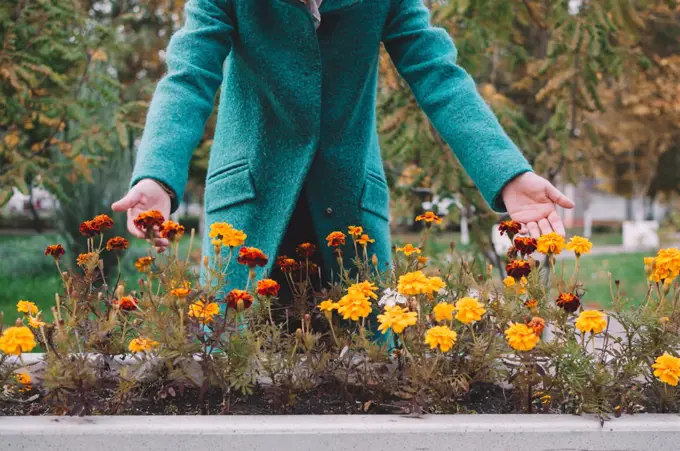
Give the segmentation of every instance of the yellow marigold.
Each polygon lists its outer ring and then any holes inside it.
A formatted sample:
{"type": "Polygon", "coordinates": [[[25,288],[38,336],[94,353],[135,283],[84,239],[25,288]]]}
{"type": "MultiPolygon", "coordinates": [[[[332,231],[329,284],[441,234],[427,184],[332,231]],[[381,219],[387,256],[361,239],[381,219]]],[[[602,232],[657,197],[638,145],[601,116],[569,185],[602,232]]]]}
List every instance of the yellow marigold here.
{"type": "Polygon", "coordinates": [[[377,300],[378,296],[375,292],[378,290],[378,287],[373,283],[369,281],[365,281],[358,283],[354,284],[348,287],[348,293],[356,293],[361,294],[372,299],[377,300]]]}
{"type": "Polygon", "coordinates": [[[339,307],[338,303],[332,301],[331,299],[323,301],[317,307],[320,311],[327,312],[332,312],[333,310],[337,310],[339,307]]]}
{"type": "Polygon", "coordinates": [[[242,246],[247,238],[247,236],[244,232],[234,228],[232,225],[224,222],[219,222],[211,224],[209,235],[212,240],[213,244],[221,244],[222,246],[233,247],[237,247],[242,246]]]}
{"type": "Polygon", "coordinates": [[[0,337],[0,351],[9,355],[21,355],[21,353],[29,352],[35,348],[36,344],[34,335],[28,327],[22,326],[7,327],[0,337]]]}
{"type": "Polygon", "coordinates": [[[584,333],[590,332],[596,334],[603,332],[606,328],[607,324],[607,315],[600,311],[596,310],[586,310],[581,312],[575,323],[575,327],[580,331],[584,333]]]}
{"type": "Polygon", "coordinates": [[[44,322],[38,317],[29,316],[28,318],[28,322],[29,326],[35,329],[40,329],[38,328],[43,327],[47,324],[44,322]]]}
{"type": "Polygon", "coordinates": [[[159,342],[143,337],[138,337],[131,340],[128,346],[129,351],[137,353],[138,352],[143,352],[148,351],[155,347],[159,346],[159,342]]]}
{"type": "Polygon", "coordinates": [[[516,323],[511,323],[509,328],[505,332],[506,339],[509,345],[514,349],[520,351],[528,351],[534,348],[539,343],[540,339],[535,333],[534,329],[524,324],[516,323]]]}
{"type": "Polygon", "coordinates": [[[397,289],[402,295],[415,295],[427,293],[429,289],[429,281],[422,271],[416,271],[407,273],[399,277],[397,289]]]}
{"type": "Polygon", "coordinates": [[[562,236],[555,232],[553,232],[543,235],[538,239],[537,246],[537,251],[544,254],[549,255],[547,254],[557,255],[561,253],[565,246],[565,241],[562,236]]]}
{"type": "Polygon", "coordinates": [[[186,297],[190,294],[191,290],[191,284],[189,281],[185,281],[182,285],[182,286],[175,288],[171,290],[171,295],[174,296],[181,298],[185,298],[186,297]]]}
{"type": "Polygon", "coordinates": [[[353,238],[357,238],[361,236],[363,233],[363,228],[360,226],[350,226],[349,225],[348,230],[349,235],[353,237],[353,238]]]}
{"type": "Polygon", "coordinates": [[[357,291],[355,291],[342,297],[338,303],[338,313],[342,315],[345,320],[350,319],[357,322],[360,318],[368,317],[372,310],[371,304],[369,298],[357,291]]]}
{"type": "Polygon", "coordinates": [[[367,246],[370,243],[374,243],[375,241],[375,239],[371,239],[367,234],[362,234],[356,241],[357,243],[363,246],[367,246]]]}
{"type": "Polygon", "coordinates": [[[429,297],[433,297],[433,295],[441,290],[446,287],[445,283],[440,277],[435,276],[427,278],[427,285],[426,292],[429,297]]]}
{"type": "Polygon", "coordinates": [[[38,308],[34,302],[24,300],[20,300],[17,304],[17,311],[21,313],[24,313],[28,315],[35,315],[37,314],[39,309],[38,308]]]}
{"type": "Polygon", "coordinates": [[[672,386],[677,386],[680,376],[680,358],[675,357],[665,352],[664,354],[658,357],[652,367],[654,370],[654,376],[658,378],[662,382],[672,386]]]}
{"type": "Polygon", "coordinates": [[[402,334],[406,327],[414,325],[417,323],[417,313],[409,311],[407,308],[394,305],[396,306],[386,307],[384,313],[378,316],[377,318],[380,325],[378,329],[380,331],[384,334],[390,329],[397,334],[402,334]]]}
{"type": "Polygon", "coordinates": [[[415,219],[417,222],[424,221],[429,225],[434,222],[434,223],[439,224],[442,222],[442,218],[441,218],[431,211],[428,211],[421,215],[418,215],[415,219]]]}
{"type": "Polygon", "coordinates": [[[455,318],[459,321],[465,324],[469,324],[475,321],[479,321],[486,312],[486,310],[478,300],[470,297],[465,297],[458,300],[455,305],[457,312],[455,318]]]}
{"type": "Polygon", "coordinates": [[[148,256],[144,256],[139,258],[135,261],[135,268],[140,272],[149,272],[153,263],[155,259],[154,257],[148,256]]]}
{"type": "Polygon", "coordinates": [[[396,248],[396,251],[404,253],[404,255],[409,256],[413,254],[419,254],[422,252],[420,248],[416,247],[409,243],[408,242],[405,246],[400,248],[396,248]]]}
{"type": "Polygon", "coordinates": [[[507,276],[503,281],[505,287],[510,288],[514,287],[516,283],[516,281],[513,277],[507,276]]]}
{"type": "Polygon", "coordinates": [[[674,279],[680,272],[680,251],[676,248],[668,248],[664,249],[660,249],[654,261],[654,271],[651,277],[652,281],[661,281],[667,279],[674,279]]]}
{"type": "Polygon", "coordinates": [[[433,312],[435,316],[435,321],[453,321],[453,313],[455,310],[455,305],[448,303],[439,303],[433,308],[433,312]]]}
{"type": "Polygon", "coordinates": [[[645,274],[649,277],[651,276],[654,270],[655,264],[655,258],[653,257],[644,257],[644,264],[645,274]]]}
{"type": "Polygon", "coordinates": [[[32,378],[31,377],[28,373],[24,372],[19,372],[14,375],[15,380],[20,384],[26,386],[30,386],[32,382],[32,378]]]}
{"type": "Polygon", "coordinates": [[[449,328],[448,326],[436,326],[427,330],[425,337],[425,344],[429,345],[432,350],[438,348],[443,352],[447,352],[455,345],[457,338],[457,333],[449,328]]]}
{"type": "Polygon", "coordinates": [[[219,305],[213,302],[211,303],[207,303],[201,300],[192,303],[189,307],[189,316],[196,318],[201,323],[205,324],[209,323],[213,321],[215,316],[219,314],[219,305]]]}
{"type": "Polygon", "coordinates": [[[573,236],[570,240],[566,245],[566,249],[573,252],[578,256],[586,254],[591,252],[592,247],[592,243],[586,238],[578,236],[573,236]]]}

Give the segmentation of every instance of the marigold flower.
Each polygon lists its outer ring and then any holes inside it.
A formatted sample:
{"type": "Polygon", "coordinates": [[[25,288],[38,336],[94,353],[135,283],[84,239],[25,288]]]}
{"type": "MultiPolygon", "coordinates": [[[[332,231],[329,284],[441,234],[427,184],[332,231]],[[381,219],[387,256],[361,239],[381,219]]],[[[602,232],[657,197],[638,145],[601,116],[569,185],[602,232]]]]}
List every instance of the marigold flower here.
{"type": "Polygon", "coordinates": [[[425,222],[429,225],[434,222],[434,223],[439,224],[442,222],[442,218],[438,216],[433,212],[432,211],[428,211],[423,214],[419,215],[415,218],[416,222],[424,221],[425,222]]]}
{"type": "Polygon", "coordinates": [[[235,228],[230,224],[221,222],[211,224],[209,235],[209,237],[213,239],[213,245],[217,242],[223,246],[232,247],[238,247],[243,245],[247,237],[245,233],[235,228]]]}
{"type": "Polygon", "coordinates": [[[508,276],[503,281],[504,284],[506,288],[511,288],[515,286],[516,282],[515,278],[508,276]]]}
{"type": "Polygon", "coordinates": [[[434,276],[432,277],[428,277],[426,282],[427,286],[425,293],[431,298],[437,293],[441,290],[446,287],[445,283],[440,277],[434,276]]]}
{"type": "Polygon", "coordinates": [[[28,322],[29,326],[35,329],[40,329],[38,328],[43,327],[47,324],[38,317],[28,316],[28,322]]]}
{"type": "Polygon", "coordinates": [[[294,259],[290,258],[286,256],[280,256],[276,259],[276,263],[279,267],[282,272],[287,273],[294,271],[298,266],[298,262],[294,259]]]}
{"type": "Polygon", "coordinates": [[[673,386],[677,386],[680,376],[680,358],[670,355],[667,351],[664,354],[658,357],[652,367],[654,370],[654,376],[664,383],[673,386]]]}
{"type": "Polygon", "coordinates": [[[24,372],[19,372],[14,375],[15,380],[20,384],[26,386],[30,386],[32,382],[32,378],[31,377],[28,373],[24,372]]]}
{"type": "Polygon", "coordinates": [[[259,295],[264,296],[277,296],[279,292],[280,287],[279,283],[274,280],[270,279],[263,279],[257,282],[257,291],[259,295]]]}
{"type": "Polygon", "coordinates": [[[565,246],[565,241],[562,236],[555,232],[550,232],[550,233],[543,235],[538,239],[537,244],[537,248],[538,252],[548,255],[557,255],[561,253],[565,246]]]}
{"type": "Polygon", "coordinates": [[[105,214],[101,214],[96,216],[92,219],[92,222],[95,226],[97,230],[101,232],[101,231],[112,228],[114,224],[114,222],[111,217],[105,214]]]}
{"type": "Polygon", "coordinates": [[[338,231],[334,231],[329,234],[326,238],[329,247],[338,247],[345,244],[346,237],[344,233],[338,231]]]}
{"type": "Polygon", "coordinates": [[[24,326],[13,326],[5,329],[0,337],[0,351],[8,355],[21,355],[22,353],[29,352],[36,347],[36,343],[34,335],[28,327],[24,326]]]}
{"type": "Polygon", "coordinates": [[[258,266],[262,267],[266,265],[268,261],[267,257],[260,249],[253,247],[242,247],[239,251],[237,259],[238,263],[245,265],[251,268],[258,266]]]}
{"type": "Polygon", "coordinates": [[[191,290],[191,284],[189,281],[185,281],[182,285],[183,286],[178,286],[174,283],[172,284],[176,287],[171,290],[170,294],[173,296],[180,298],[184,298],[188,296],[190,294],[191,290]]]}
{"type": "Polygon", "coordinates": [[[185,230],[184,226],[170,220],[165,220],[160,227],[160,233],[161,237],[165,238],[172,242],[180,240],[184,234],[185,230]]]}
{"type": "Polygon", "coordinates": [[[188,315],[196,319],[203,324],[207,324],[213,321],[215,316],[219,314],[220,309],[218,304],[213,302],[208,303],[201,300],[199,300],[189,305],[188,315]]]}
{"type": "Polygon", "coordinates": [[[659,250],[657,256],[654,260],[654,271],[651,277],[651,280],[659,282],[668,279],[674,279],[680,272],[680,251],[676,248],[668,248],[659,250]]]}
{"type": "Polygon", "coordinates": [[[363,227],[359,226],[349,226],[348,228],[348,232],[353,238],[357,238],[361,236],[363,233],[363,227]]]}
{"type": "Polygon", "coordinates": [[[375,239],[371,239],[368,234],[362,234],[361,237],[356,240],[357,243],[363,246],[367,246],[370,243],[374,243],[375,241],[375,239]]]}
{"type": "Polygon", "coordinates": [[[131,340],[128,346],[129,351],[136,353],[139,352],[143,352],[148,351],[155,347],[159,346],[159,342],[153,340],[145,337],[138,337],[131,340]]]}
{"type": "Polygon", "coordinates": [[[58,259],[65,254],[65,251],[61,244],[57,244],[55,245],[51,245],[47,246],[45,251],[45,255],[48,256],[48,255],[52,257],[56,260],[60,260],[58,259]]]}
{"type": "Polygon", "coordinates": [[[124,296],[119,299],[112,301],[113,306],[125,311],[131,311],[137,309],[138,301],[132,296],[124,296]]]}
{"type": "Polygon", "coordinates": [[[423,266],[429,259],[429,257],[423,256],[418,256],[417,259],[418,263],[422,264],[423,266]]]}
{"type": "Polygon", "coordinates": [[[375,292],[379,289],[375,284],[369,281],[362,281],[364,282],[357,283],[350,286],[347,288],[348,293],[357,293],[376,300],[379,298],[375,292]]]}
{"type": "Polygon", "coordinates": [[[532,329],[533,329],[534,333],[540,338],[546,325],[546,323],[544,319],[539,317],[533,317],[526,325],[532,329]]]}
{"type": "Polygon", "coordinates": [[[418,315],[416,312],[412,312],[405,308],[398,306],[386,307],[383,314],[376,316],[380,325],[378,329],[380,331],[384,334],[390,329],[397,334],[401,334],[408,327],[416,324],[418,315]]]}
{"type": "Polygon", "coordinates": [[[524,324],[516,323],[511,323],[509,328],[505,332],[506,339],[510,347],[518,351],[530,351],[539,343],[540,339],[539,337],[532,328],[524,324]]]}
{"type": "Polygon", "coordinates": [[[519,233],[521,229],[521,224],[515,221],[509,220],[508,221],[504,221],[500,223],[499,227],[499,231],[501,236],[506,234],[512,239],[515,235],[519,233]]]}
{"type": "Polygon", "coordinates": [[[82,253],[78,256],[76,261],[78,265],[89,270],[93,269],[97,266],[99,259],[99,255],[93,251],[88,253],[82,253]]]}
{"type": "Polygon", "coordinates": [[[135,226],[139,229],[144,232],[152,231],[156,227],[161,227],[165,220],[165,219],[161,212],[157,210],[151,210],[140,213],[133,221],[135,226]]]}
{"type": "Polygon", "coordinates": [[[522,237],[518,236],[514,238],[514,247],[521,255],[525,256],[530,255],[536,251],[537,247],[537,240],[533,238],[529,237],[522,237]]]}
{"type": "Polygon", "coordinates": [[[603,332],[607,326],[607,315],[600,311],[594,310],[586,310],[581,312],[575,323],[576,328],[583,333],[589,333],[597,334],[603,332]]]}
{"type": "Polygon", "coordinates": [[[559,295],[556,301],[557,306],[570,313],[576,312],[580,306],[580,301],[579,297],[572,293],[563,292],[559,295]]]}
{"type": "Polygon", "coordinates": [[[408,296],[427,293],[429,290],[430,282],[422,271],[416,271],[407,273],[399,277],[397,289],[401,294],[408,296]]]}
{"type": "Polygon", "coordinates": [[[397,247],[395,251],[404,253],[407,257],[413,254],[419,254],[422,252],[420,248],[416,247],[409,243],[407,243],[404,247],[398,248],[397,247]]]}
{"type": "Polygon", "coordinates": [[[21,313],[24,313],[28,315],[35,315],[37,314],[39,310],[35,303],[30,301],[24,300],[20,300],[17,304],[17,311],[21,313]]]}
{"type": "Polygon", "coordinates": [[[531,265],[528,261],[522,260],[514,260],[506,265],[506,270],[507,274],[515,279],[520,279],[524,277],[528,276],[531,271],[531,265]]]}
{"type": "Polygon", "coordinates": [[[253,297],[246,291],[237,289],[233,289],[227,296],[227,306],[240,312],[251,307],[253,303],[253,297]]]}
{"type": "Polygon", "coordinates": [[[318,309],[323,312],[332,312],[333,310],[337,310],[339,307],[338,303],[334,302],[333,301],[329,299],[322,302],[317,306],[318,309]]]}
{"type": "Polygon", "coordinates": [[[354,291],[342,297],[338,303],[338,313],[342,315],[345,320],[350,319],[353,321],[357,321],[362,318],[368,317],[372,310],[371,303],[368,297],[358,291],[354,291]]]}
{"type": "Polygon", "coordinates": [[[538,303],[537,299],[529,299],[525,301],[524,302],[524,306],[528,308],[528,309],[532,311],[536,311],[537,307],[538,307],[538,303]]]}
{"type": "Polygon", "coordinates": [[[644,260],[644,265],[645,273],[647,276],[651,278],[651,276],[655,268],[655,258],[653,257],[644,257],[643,262],[644,260]]]}
{"type": "Polygon", "coordinates": [[[447,352],[455,345],[457,338],[457,333],[449,328],[448,326],[435,326],[429,329],[428,329],[425,335],[425,344],[429,345],[431,349],[435,349],[439,348],[442,352],[447,352]]]}
{"type": "Polygon", "coordinates": [[[578,256],[586,254],[591,252],[592,247],[592,243],[586,238],[578,236],[573,236],[570,240],[565,246],[567,250],[572,251],[578,256]]]}
{"type": "Polygon", "coordinates": [[[434,316],[436,321],[453,321],[453,312],[455,311],[455,307],[453,304],[447,303],[442,302],[437,304],[433,309],[434,316]]]}
{"type": "Polygon", "coordinates": [[[138,271],[143,273],[146,272],[150,272],[152,264],[154,263],[155,258],[150,256],[145,256],[138,258],[135,263],[135,267],[138,271]]]}
{"type": "Polygon", "coordinates": [[[309,242],[306,242],[299,244],[296,249],[297,252],[300,257],[305,258],[309,258],[313,256],[316,251],[316,246],[313,244],[309,242]]]}
{"type": "Polygon", "coordinates": [[[486,312],[486,310],[478,300],[470,297],[463,297],[456,302],[455,307],[457,312],[455,318],[464,324],[469,324],[475,321],[479,321],[486,312]]]}
{"type": "Polygon", "coordinates": [[[121,251],[127,249],[129,246],[129,242],[127,239],[118,236],[112,238],[107,241],[106,246],[107,251],[113,251],[111,250],[121,251]]]}
{"type": "Polygon", "coordinates": [[[80,224],[79,231],[82,235],[88,238],[94,237],[95,236],[99,233],[99,229],[96,226],[92,221],[85,221],[80,224]]]}

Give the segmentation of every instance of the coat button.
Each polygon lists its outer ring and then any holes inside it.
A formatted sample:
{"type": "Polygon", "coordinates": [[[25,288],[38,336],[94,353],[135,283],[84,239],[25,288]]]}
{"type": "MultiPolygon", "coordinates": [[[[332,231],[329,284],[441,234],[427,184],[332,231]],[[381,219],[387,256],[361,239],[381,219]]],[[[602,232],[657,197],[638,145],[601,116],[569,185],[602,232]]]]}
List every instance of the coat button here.
{"type": "Polygon", "coordinates": [[[327,207],[325,211],[325,212],[327,215],[331,215],[333,213],[333,209],[329,207],[327,207]]]}

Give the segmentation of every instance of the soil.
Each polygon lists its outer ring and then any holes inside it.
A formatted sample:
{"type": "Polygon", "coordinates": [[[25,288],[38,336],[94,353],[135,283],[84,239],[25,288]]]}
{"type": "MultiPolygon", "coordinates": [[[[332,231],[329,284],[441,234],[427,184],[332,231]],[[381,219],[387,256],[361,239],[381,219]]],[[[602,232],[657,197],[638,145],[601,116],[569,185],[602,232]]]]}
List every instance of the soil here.
{"type": "Polygon", "coordinates": [[[68,409],[53,402],[47,402],[35,393],[26,393],[24,401],[0,402],[0,416],[71,415],[93,415],[110,414],[114,411],[119,415],[246,415],[361,414],[407,414],[414,415],[434,413],[520,413],[518,400],[513,397],[513,393],[491,384],[474,384],[464,398],[446,407],[430,407],[428,411],[422,411],[413,400],[396,399],[384,400],[366,399],[357,392],[344,397],[339,387],[323,386],[307,393],[291,395],[259,389],[249,396],[234,395],[228,396],[216,391],[207,392],[201,404],[198,390],[184,390],[182,394],[174,390],[164,390],[159,392],[157,388],[149,387],[141,394],[119,407],[113,392],[104,390],[89,394],[89,399],[96,400],[97,405],[76,406],[70,401],[68,409]]]}

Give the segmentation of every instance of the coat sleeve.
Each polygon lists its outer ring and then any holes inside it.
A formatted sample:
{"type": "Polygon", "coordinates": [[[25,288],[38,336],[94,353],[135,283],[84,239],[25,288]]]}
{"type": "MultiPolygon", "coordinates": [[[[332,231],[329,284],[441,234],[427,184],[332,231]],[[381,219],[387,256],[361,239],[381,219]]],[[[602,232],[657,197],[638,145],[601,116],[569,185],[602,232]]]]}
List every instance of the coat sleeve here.
{"type": "Polygon", "coordinates": [[[384,31],[383,42],[398,71],[410,86],[418,103],[455,154],[486,200],[495,211],[504,212],[505,208],[501,196],[502,190],[507,183],[520,174],[531,171],[531,167],[520,151],[505,133],[494,114],[477,91],[476,85],[468,73],[456,64],[457,50],[447,32],[430,24],[429,10],[423,5],[422,0],[394,0],[384,31]]]}
{"type": "Polygon", "coordinates": [[[189,0],[185,7],[186,19],[183,27],[172,36],[166,53],[167,73],[158,83],[147,114],[145,129],[139,146],[131,185],[147,177],[163,183],[174,192],[172,211],[176,209],[183,196],[191,157],[202,136],[206,122],[213,109],[215,95],[223,76],[223,64],[231,48],[234,26],[228,10],[227,0],[189,0]]]}

